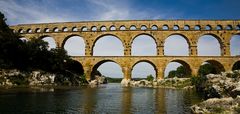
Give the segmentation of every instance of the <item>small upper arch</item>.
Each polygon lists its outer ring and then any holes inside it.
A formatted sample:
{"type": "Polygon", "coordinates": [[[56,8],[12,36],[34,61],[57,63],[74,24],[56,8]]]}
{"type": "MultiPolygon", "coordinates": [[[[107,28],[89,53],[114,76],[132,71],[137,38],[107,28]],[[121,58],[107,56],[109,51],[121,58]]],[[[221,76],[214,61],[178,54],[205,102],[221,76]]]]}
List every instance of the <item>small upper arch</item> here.
{"type": "Polygon", "coordinates": [[[111,26],[110,27],[110,31],[115,31],[116,29],[117,28],[113,25],[111,26]]]}
{"type": "Polygon", "coordinates": [[[100,30],[103,31],[107,31],[106,25],[105,27],[104,25],[100,27],[100,30]]]}
{"type": "Polygon", "coordinates": [[[156,25],[152,25],[151,30],[158,30],[158,26],[156,25]]]}
{"type": "Polygon", "coordinates": [[[68,28],[67,27],[63,27],[62,30],[63,32],[67,32],[68,30],[68,28]]]}
{"type": "Polygon", "coordinates": [[[135,25],[131,25],[130,28],[130,30],[136,30],[137,29],[135,25]]]}

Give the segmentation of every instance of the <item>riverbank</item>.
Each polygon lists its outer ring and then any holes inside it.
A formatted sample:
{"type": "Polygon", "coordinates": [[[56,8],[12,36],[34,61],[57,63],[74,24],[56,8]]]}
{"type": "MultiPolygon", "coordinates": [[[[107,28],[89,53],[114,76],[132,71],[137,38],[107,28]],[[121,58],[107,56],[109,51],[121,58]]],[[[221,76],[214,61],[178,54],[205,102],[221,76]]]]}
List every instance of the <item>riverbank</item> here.
{"type": "Polygon", "coordinates": [[[191,109],[193,113],[240,113],[240,86],[240,71],[236,69],[236,71],[227,72],[223,72],[220,74],[209,74],[198,79],[197,80],[195,84],[197,92],[202,94],[206,100],[201,103],[192,106],[191,109]]]}
{"type": "Polygon", "coordinates": [[[11,69],[5,70],[7,69],[1,69],[0,72],[0,86],[62,86],[60,85],[75,86],[84,85],[88,84],[84,76],[75,74],[70,72],[58,73],[54,73],[46,72],[41,70],[29,71],[22,71],[15,69],[11,69]]]}
{"type": "Polygon", "coordinates": [[[192,89],[193,87],[191,82],[191,78],[178,78],[174,77],[176,78],[168,78],[161,80],[157,80],[149,81],[144,79],[142,80],[137,81],[124,79],[121,81],[121,85],[124,87],[143,87],[164,88],[181,89],[192,89]]]}

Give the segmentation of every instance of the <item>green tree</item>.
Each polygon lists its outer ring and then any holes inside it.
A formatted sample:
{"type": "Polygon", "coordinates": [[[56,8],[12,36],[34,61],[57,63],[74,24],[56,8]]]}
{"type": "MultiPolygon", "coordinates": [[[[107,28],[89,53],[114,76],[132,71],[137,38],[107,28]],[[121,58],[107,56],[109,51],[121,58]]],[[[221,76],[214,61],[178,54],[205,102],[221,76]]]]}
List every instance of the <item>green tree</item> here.
{"type": "Polygon", "coordinates": [[[205,64],[200,66],[200,68],[198,72],[198,75],[203,76],[204,76],[211,73],[214,74],[218,73],[217,72],[217,71],[213,65],[208,63],[205,64]]]}
{"type": "Polygon", "coordinates": [[[184,66],[180,66],[175,70],[170,71],[167,77],[170,78],[176,77],[180,78],[189,77],[189,75],[187,70],[184,66]]]}
{"type": "Polygon", "coordinates": [[[147,76],[146,80],[151,81],[155,80],[154,79],[154,78],[151,74],[147,76]]]}

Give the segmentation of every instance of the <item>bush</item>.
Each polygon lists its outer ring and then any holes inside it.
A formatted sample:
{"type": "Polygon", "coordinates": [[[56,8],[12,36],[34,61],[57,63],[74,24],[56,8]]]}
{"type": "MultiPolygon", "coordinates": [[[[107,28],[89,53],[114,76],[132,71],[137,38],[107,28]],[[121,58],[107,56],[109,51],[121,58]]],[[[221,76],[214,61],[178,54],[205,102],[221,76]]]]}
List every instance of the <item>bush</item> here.
{"type": "Polygon", "coordinates": [[[151,75],[148,75],[146,80],[151,81],[155,80],[153,79],[155,78],[151,75]]]}

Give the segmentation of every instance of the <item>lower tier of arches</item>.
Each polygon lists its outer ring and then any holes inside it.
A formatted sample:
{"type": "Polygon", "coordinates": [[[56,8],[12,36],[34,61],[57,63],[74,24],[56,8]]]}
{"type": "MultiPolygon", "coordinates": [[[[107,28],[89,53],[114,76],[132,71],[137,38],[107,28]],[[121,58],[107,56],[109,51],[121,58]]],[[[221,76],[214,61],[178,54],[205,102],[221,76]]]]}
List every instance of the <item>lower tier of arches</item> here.
{"type": "Polygon", "coordinates": [[[206,63],[212,64],[217,70],[217,74],[218,73],[226,71],[230,71],[236,67],[236,63],[239,63],[240,59],[240,58],[236,56],[235,57],[227,56],[229,57],[219,56],[220,57],[212,56],[199,56],[195,57],[187,56],[162,56],[164,57],[158,56],[80,56],[78,57],[76,56],[72,58],[82,64],[87,79],[90,80],[93,71],[102,64],[106,62],[113,62],[117,64],[121,67],[123,74],[123,78],[127,79],[131,79],[132,78],[131,73],[133,69],[134,66],[140,62],[146,62],[152,65],[154,68],[156,72],[156,79],[163,79],[164,77],[164,72],[168,64],[172,62],[176,62],[179,63],[187,69],[187,73],[192,76],[197,76],[200,66],[206,63]]]}

